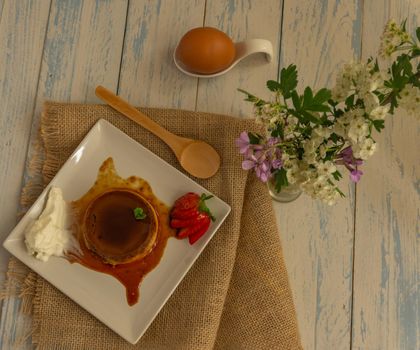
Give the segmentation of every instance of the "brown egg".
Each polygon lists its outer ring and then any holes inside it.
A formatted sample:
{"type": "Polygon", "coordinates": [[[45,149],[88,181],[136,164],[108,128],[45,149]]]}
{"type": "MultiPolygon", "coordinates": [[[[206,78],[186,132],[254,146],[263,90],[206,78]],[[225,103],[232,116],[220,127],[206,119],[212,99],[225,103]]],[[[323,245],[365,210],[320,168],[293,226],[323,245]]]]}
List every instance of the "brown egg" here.
{"type": "Polygon", "coordinates": [[[217,29],[209,27],[199,27],[191,30],[184,35],[178,44],[175,55],[177,62],[186,70],[193,73],[206,74],[213,74],[221,71],[229,67],[235,59],[235,46],[231,39],[223,32],[217,29]]]}

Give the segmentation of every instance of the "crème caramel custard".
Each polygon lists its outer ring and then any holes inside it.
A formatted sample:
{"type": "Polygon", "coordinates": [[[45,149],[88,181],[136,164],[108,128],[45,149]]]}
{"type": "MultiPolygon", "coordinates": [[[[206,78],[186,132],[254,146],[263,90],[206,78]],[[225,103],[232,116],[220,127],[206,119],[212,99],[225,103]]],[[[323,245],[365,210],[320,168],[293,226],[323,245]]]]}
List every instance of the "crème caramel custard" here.
{"type": "Polygon", "coordinates": [[[80,264],[90,269],[111,275],[117,279],[125,286],[127,302],[130,306],[136,304],[139,298],[139,286],[145,275],[158,265],[164,252],[168,238],[175,236],[175,231],[169,227],[169,208],[155,196],[149,183],[140,177],[132,176],[124,179],[117,174],[112,158],[107,158],[99,169],[96,181],[92,187],[77,201],[72,202],[72,208],[75,222],[74,233],[80,245],[80,252],[69,255],[69,260],[80,264]],[[141,215],[136,215],[137,210],[141,215]]]}
{"type": "Polygon", "coordinates": [[[157,216],[154,208],[147,200],[135,191],[123,189],[109,190],[100,195],[91,202],[86,212],[83,224],[82,234],[87,248],[94,252],[107,263],[114,265],[127,263],[142,258],[151,252],[156,242],[158,227],[157,216]],[[141,208],[146,218],[137,220],[133,212],[135,208],[141,208]]]}

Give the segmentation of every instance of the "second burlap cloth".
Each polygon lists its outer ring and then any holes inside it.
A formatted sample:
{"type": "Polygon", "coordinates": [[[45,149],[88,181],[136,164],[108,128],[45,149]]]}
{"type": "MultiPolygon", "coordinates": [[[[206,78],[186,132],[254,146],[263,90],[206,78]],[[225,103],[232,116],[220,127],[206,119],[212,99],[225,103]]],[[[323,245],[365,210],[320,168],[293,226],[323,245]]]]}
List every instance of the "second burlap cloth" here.
{"type": "MultiPolygon", "coordinates": [[[[36,277],[35,295],[33,299],[34,341],[40,349],[195,349],[301,349],[294,307],[271,201],[265,186],[253,175],[241,170],[241,159],[234,142],[242,130],[255,130],[256,126],[250,121],[219,115],[176,110],[154,109],[143,109],[144,112],[164,127],[178,135],[204,140],[214,146],[222,156],[222,165],[219,172],[210,179],[197,181],[232,206],[232,212],[138,343],[134,346],[128,343],[40,277],[36,277]]],[[[43,175],[46,183],[52,178],[90,129],[100,118],[104,118],[172,165],[179,167],[174,155],[162,141],[107,106],[52,103],[46,103],[41,122],[42,138],[44,145],[43,175]]]]}

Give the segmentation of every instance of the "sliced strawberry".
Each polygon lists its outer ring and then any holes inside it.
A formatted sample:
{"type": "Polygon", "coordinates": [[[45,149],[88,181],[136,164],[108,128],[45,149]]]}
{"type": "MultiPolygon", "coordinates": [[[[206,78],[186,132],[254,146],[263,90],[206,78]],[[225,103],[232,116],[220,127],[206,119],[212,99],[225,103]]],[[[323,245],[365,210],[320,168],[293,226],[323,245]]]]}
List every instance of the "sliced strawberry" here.
{"type": "Polygon", "coordinates": [[[177,237],[180,238],[184,238],[188,236],[189,234],[190,227],[186,227],[179,229],[177,232],[177,237]]]}
{"type": "Polygon", "coordinates": [[[176,200],[174,204],[174,208],[178,208],[181,210],[186,210],[198,207],[200,199],[200,197],[197,193],[189,192],[176,200]]]}
{"type": "Polygon", "coordinates": [[[171,212],[171,217],[177,219],[181,219],[183,220],[192,218],[196,217],[201,214],[197,208],[193,208],[185,210],[183,210],[179,208],[174,208],[171,212]]]}
{"type": "Polygon", "coordinates": [[[215,220],[210,210],[206,205],[206,201],[214,196],[204,194],[200,195],[190,192],[176,200],[170,214],[171,219],[170,222],[170,227],[178,229],[178,238],[184,238],[189,237],[190,244],[194,244],[209,228],[211,221],[215,220]]]}
{"type": "Polygon", "coordinates": [[[206,224],[201,227],[198,231],[188,236],[189,240],[189,243],[192,245],[200,238],[206,233],[210,225],[211,220],[207,220],[206,224]]]}
{"type": "Polygon", "coordinates": [[[191,226],[184,228],[181,229],[178,233],[178,238],[185,238],[196,233],[205,227],[207,227],[208,228],[210,224],[210,218],[206,216],[205,218],[199,221],[195,224],[191,226]]]}
{"type": "Polygon", "coordinates": [[[175,218],[170,221],[170,226],[173,228],[183,228],[192,226],[198,223],[204,219],[208,218],[208,216],[204,214],[200,214],[196,217],[195,217],[188,219],[183,220],[181,219],[175,219],[175,218]]]}

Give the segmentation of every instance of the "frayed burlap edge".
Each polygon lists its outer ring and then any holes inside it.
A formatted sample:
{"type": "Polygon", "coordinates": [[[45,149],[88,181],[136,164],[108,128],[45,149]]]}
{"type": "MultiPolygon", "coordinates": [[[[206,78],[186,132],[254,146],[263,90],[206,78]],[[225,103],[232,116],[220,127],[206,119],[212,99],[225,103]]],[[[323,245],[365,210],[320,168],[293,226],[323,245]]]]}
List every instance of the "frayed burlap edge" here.
{"type": "MultiPolygon", "coordinates": [[[[21,218],[37,198],[54,175],[53,169],[57,168],[58,159],[57,155],[58,133],[55,122],[57,117],[56,113],[52,113],[48,110],[50,123],[45,124],[45,116],[47,112],[48,104],[44,104],[44,109],[41,116],[41,123],[39,132],[32,148],[33,150],[28,166],[28,172],[29,178],[22,189],[20,201],[20,209],[17,218],[21,218]],[[45,154],[45,145],[49,150],[48,154],[45,154]]],[[[39,276],[25,265],[12,256],[9,261],[5,280],[0,291],[0,299],[4,302],[10,298],[16,298],[21,301],[19,311],[17,312],[27,315],[32,315],[32,326],[30,330],[13,342],[13,348],[18,348],[30,337],[32,337],[32,343],[37,346],[39,335],[39,321],[33,316],[39,314],[35,311],[39,306],[42,291],[38,290],[41,285],[37,283],[39,276]]]]}
{"type": "MultiPolygon", "coordinates": [[[[46,102],[41,117],[40,131],[33,147],[34,151],[29,156],[31,160],[28,166],[29,179],[26,183],[22,191],[21,198],[21,206],[23,214],[29,208],[52,178],[59,167],[59,162],[61,151],[59,147],[60,135],[57,126],[59,117],[57,111],[46,102]],[[45,149],[48,149],[48,154],[45,153],[45,149]]],[[[9,264],[6,281],[3,288],[0,292],[0,297],[2,300],[10,298],[18,298],[21,300],[19,312],[31,316],[30,331],[24,333],[14,340],[12,348],[19,348],[31,337],[32,344],[36,347],[39,347],[40,329],[41,320],[39,319],[41,303],[44,293],[42,278],[28,268],[16,259],[11,257],[9,264]]]]}

